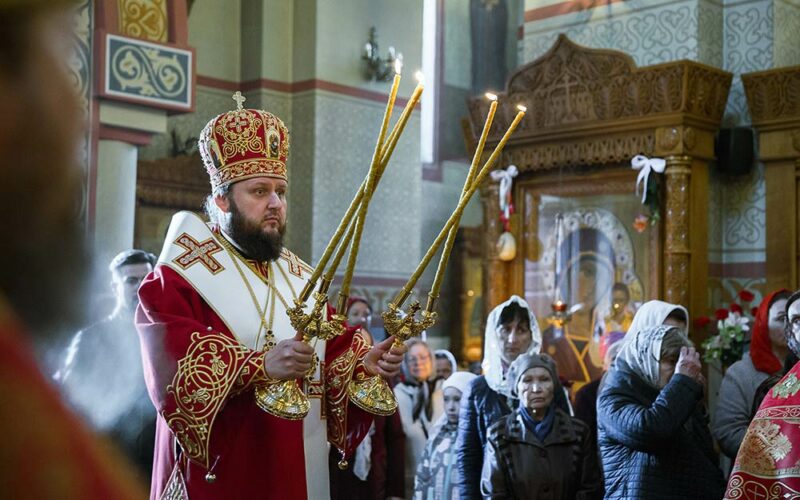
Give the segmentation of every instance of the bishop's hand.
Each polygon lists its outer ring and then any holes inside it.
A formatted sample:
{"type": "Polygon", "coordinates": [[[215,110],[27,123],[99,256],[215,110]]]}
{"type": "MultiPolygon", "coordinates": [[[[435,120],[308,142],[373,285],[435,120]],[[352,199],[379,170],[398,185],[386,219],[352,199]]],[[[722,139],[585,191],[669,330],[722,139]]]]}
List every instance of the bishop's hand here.
{"type": "Polygon", "coordinates": [[[293,339],[286,339],[278,342],[276,346],[264,354],[264,368],[268,377],[278,380],[295,380],[304,377],[311,367],[314,351],[312,347],[306,343],[302,341],[303,335],[300,331],[296,335],[293,339]]]}
{"type": "Polygon", "coordinates": [[[404,355],[408,349],[405,345],[393,346],[394,336],[391,336],[383,341],[373,346],[364,358],[363,362],[365,367],[369,373],[379,375],[386,379],[391,379],[399,374],[404,355]]]}

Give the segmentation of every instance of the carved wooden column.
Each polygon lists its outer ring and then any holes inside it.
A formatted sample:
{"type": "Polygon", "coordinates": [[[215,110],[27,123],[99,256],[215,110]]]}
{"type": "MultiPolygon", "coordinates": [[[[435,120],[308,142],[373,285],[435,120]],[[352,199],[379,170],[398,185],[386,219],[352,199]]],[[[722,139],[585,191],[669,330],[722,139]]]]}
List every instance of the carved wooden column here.
{"type": "MultiPolygon", "coordinates": [[[[792,251],[795,259],[789,259],[792,263],[794,267],[790,270],[791,274],[790,289],[795,290],[800,282],[800,254],[795,250],[800,248],[800,227],[800,217],[796,217],[796,212],[794,213],[795,223],[788,230],[794,230],[793,238],[794,244],[792,251]]],[[[798,199],[800,199],[800,158],[798,158],[795,163],[795,196],[794,200],[796,205],[798,199]]],[[[800,130],[797,131],[798,139],[795,147],[800,154],[800,130]]],[[[768,261],[768,271],[769,269],[769,260],[768,261]]]]}
{"type": "Polygon", "coordinates": [[[499,259],[496,243],[503,230],[499,220],[500,211],[499,202],[499,184],[494,182],[486,182],[481,189],[481,199],[483,208],[484,220],[483,227],[485,231],[483,236],[485,261],[484,266],[485,300],[487,311],[502,303],[509,295],[508,269],[510,264],[499,259]]]}
{"type": "Polygon", "coordinates": [[[800,187],[797,183],[800,166],[800,95],[797,91],[800,86],[800,66],[793,66],[746,74],[742,76],[753,126],[758,132],[758,159],[764,164],[766,191],[766,289],[771,290],[784,287],[794,289],[800,284],[800,219],[797,214],[800,207],[800,187]]]}
{"type": "Polygon", "coordinates": [[[665,173],[666,179],[665,240],[664,299],[668,302],[689,306],[691,252],[690,247],[689,222],[690,210],[690,196],[691,156],[670,156],[665,159],[667,164],[665,173]]]}

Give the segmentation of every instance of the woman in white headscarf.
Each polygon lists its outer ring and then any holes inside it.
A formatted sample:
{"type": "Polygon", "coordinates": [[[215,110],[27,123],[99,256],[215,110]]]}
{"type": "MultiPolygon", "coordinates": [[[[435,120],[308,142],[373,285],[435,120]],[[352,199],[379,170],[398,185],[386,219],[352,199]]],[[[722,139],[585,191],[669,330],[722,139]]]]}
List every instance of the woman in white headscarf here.
{"type": "Polygon", "coordinates": [[[483,374],[472,381],[470,396],[463,399],[456,446],[458,463],[460,497],[467,499],[481,498],[480,479],[487,436],[487,430],[493,423],[511,412],[511,383],[507,379],[507,371],[512,362],[521,354],[539,353],[541,345],[541,334],[535,317],[530,307],[523,298],[515,295],[492,310],[487,319],[484,342],[483,374]]]}
{"type": "Polygon", "coordinates": [[[704,381],[698,354],[690,345],[682,330],[674,326],[657,325],[630,332],[615,362],[615,369],[608,374],[598,400],[598,440],[603,467],[606,499],[700,499],[721,498],[725,486],[713,446],[707,414],[703,403],[704,381]]]}
{"type": "Polygon", "coordinates": [[[627,332],[626,338],[631,338],[638,332],[648,327],[663,325],[675,326],[680,329],[688,339],[688,310],[683,306],[658,300],[651,300],[643,304],[637,311],[627,332]]]}
{"type": "Polygon", "coordinates": [[[403,431],[406,436],[405,451],[405,499],[413,494],[415,473],[426,444],[432,432],[435,423],[443,413],[442,381],[436,378],[434,368],[434,356],[428,345],[422,339],[414,338],[406,342],[408,348],[402,365],[404,380],[393,388],[398,404],[398,410],[402,423],[403,431]]]}
{"type": "Polygon", "coordinates": [[[443,349],[438,349],[434,351],[436,376],[441,379],[445,380],[458,371],[458,365],[454,355],[449,350],[443,349]]]}
{"type": "Polygon", "coordinates": [[[470,395],[470,384],[477,376],[468,372],[455,372],[445,380],[443,386],[444,406],[445,412],[436,423],[418,465],[415,482],[414,500],[450,499],[458,495],[455,444],[457,436],[461,401],[470,395]]]}

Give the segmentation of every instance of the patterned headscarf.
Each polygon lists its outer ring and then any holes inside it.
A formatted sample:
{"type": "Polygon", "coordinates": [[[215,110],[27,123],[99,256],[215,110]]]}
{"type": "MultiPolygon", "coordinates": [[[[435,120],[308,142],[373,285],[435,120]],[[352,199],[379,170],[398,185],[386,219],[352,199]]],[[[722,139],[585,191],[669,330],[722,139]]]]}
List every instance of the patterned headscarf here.
{"type": "Polygon", "coordinates": [[[800,357],[800,342],[793,333],[791,324],[789,321],[788,312],[791,305],[800,298],[800,290],[793,292],[787,300],[786,308],[787,318],[785,328],[785,336],[789,348],[796,356],[800,357]]]}
{"type": "Polygon", "coordinates": [[[616,363],[624,363],[635,373],[641,377],[648,384],[655,388],[659,388],[661,348],[664,337],[670,332],[675,331],[689,344],[681,329],[673,326],[659,325],[648,327],[639,331],[630,333],[626,336],[626,340],[617,357],[616,363]]]}

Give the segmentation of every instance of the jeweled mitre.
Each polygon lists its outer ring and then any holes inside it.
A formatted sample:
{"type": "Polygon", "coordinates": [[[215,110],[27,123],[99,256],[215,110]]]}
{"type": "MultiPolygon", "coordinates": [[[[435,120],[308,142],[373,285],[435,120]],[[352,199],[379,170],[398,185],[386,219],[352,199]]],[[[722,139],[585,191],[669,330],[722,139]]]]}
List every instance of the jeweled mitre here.
{"type": "Polygon", "coordinates": [[[288,130],[281,119],[264,110],[241,108],[241,101],[237,109],[219,115],[209,121],[202,131],[198,143],[200,153],[214,190],[234,182],[256,177],[273,177],[287,180],[286,162],[289,150],[289,137],[288,130]]]}

